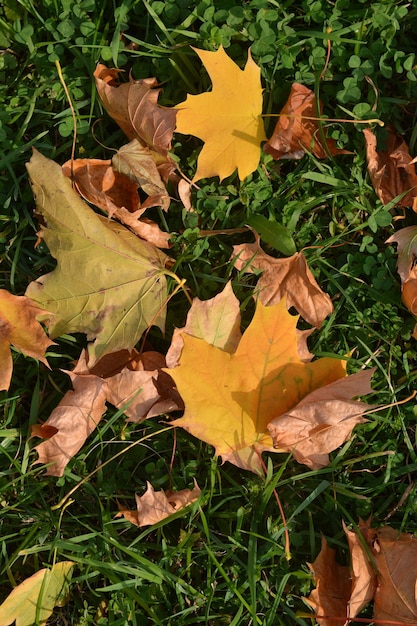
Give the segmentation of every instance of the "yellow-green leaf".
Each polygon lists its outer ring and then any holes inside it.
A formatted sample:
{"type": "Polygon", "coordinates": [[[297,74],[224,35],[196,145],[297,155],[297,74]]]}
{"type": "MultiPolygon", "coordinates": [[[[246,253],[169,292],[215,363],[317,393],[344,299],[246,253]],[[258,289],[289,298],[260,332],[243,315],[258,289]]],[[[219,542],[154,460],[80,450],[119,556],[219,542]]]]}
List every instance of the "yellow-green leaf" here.
{"type": "Polygon", "coordinates": [[[15,621],[17,626],[31,626],[35,624],[44,624],[50,616],[55,606],[61,606],[65,605],[68,589],[68,585],[74,565],[71,561],[58,562],[50,569],[42,569],[29,578],[25,580],[12,591],[0,607],[0,626],[8,626],[15,621]]]}
{"type": "Polygon", "coordinates": [[[98,215],[86,204],[72,188],[70,180],[64,176],[60,166],[35,151],[27,166],[35,194],[38,212],[43,216],[46,226],[41,228],[40,234],[57,262],[56,270],[29,284],[26,295],[55,315],[48,329],[52,339],[65,333],[86,332],[89,340],[95,340],[89,345],[90,368],[102,355],[122,349],[132,349],[149,325],[154,324],[163,329],[165,317],[166,281],[163,271],[165,255],[149,243],[145,242],[121,225],[98,215]]]}
{"type": "Polygon", "coordinates": [[[260,157],[260,142],[266,139],[262,117],[262,88],[260,78],[260,69],[253,61],[249,51],[247,63],[243,70],[226,54],[222,46],[215,52],[195,49],[208,72],[212,82],[212,92],[195,95],[189,95],[185,101],[177,105],[176,132],[195,135],[205,142],[198,159],[198,166],[193,181],[217,175],[222,180],[237,170],[240,180],[244,179],[257,168],[260,157]]]}

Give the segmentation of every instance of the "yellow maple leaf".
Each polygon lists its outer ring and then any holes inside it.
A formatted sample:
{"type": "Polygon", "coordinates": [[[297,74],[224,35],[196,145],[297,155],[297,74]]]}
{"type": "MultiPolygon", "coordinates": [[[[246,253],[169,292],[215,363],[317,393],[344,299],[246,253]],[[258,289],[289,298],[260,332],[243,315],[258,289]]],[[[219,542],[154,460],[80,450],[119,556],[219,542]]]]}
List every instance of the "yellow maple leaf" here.
{"type": "Polygon", "coordinates": [[[195,95],[189,95],[185,101],[177,105],[176,131],[185,134],[192,134],[202,139],[205,143],[199,156],[197,168],[193,181],[217,175],[223,180],[237,169],[240,180],[244,179],[257,168],[260,157],[260,142],[266,139],[262,117],[262,88],[260,78],[260,69],[253,60],[249,51],[247,62],[243,70],[236,65],[221,46],[216,52],[194,49],[206,68],[212,82],[212,92],[195,95]]]}
{"type": "MultiPolygon", "coordinates": [[[[298,317],[288,314],[284,298],[277,305],[265,307],[258,301],[254,318],[242,337],[233,355],[203,340],[183,333],[184,345],[178,366],[167,371],[174,380],[185,403],[185,416],[172,422],[215,447],[217,454],[240,467],[254,471],[260,471],[260,453],[265,450],[276,451],[287,449],[279,446],[280,450],[276,450],[268,426],[275,419],[286,415],[314,390],[346,377],[345,362],[341,359],[327,357],[308,363],[302,361],[298,353],[296,327],[298,317]]],[[[351,397],[358,394],[353,390],[351,397]]],[[[320,432],[327,427],[320,426],[320,432]]]]}
{"type": "Polygon", "coordinates": [[[13,366],[9,345],[12,345],[23,353],[42,362],[49,367],[44,354],[47,348],[54,344],[45,333],[39,321],[51,316],[48,312],[38,307],[36,303],[25,296],[16,296],[1,288],[0,293],[0,390],[7,390],[10,384],[13,366]]]}

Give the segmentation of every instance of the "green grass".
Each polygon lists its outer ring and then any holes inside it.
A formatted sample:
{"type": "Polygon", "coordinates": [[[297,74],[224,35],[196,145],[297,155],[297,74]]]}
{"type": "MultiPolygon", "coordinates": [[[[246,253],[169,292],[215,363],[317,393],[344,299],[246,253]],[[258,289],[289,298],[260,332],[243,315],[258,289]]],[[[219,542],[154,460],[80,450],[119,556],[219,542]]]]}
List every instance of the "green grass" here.
{"type": "MultiPolygon", "coordinates": [[[[384,244],[395,228],[417,223],[411,209],[400,223],[392,220],[402,212],[381,206],[369,180],[360,125],[332,123],[329,130],[340,146],[354,153],[320,162],[309,154],[300,161],[273,161],[265,154],[257,171],[240,184],[236,176],[200,181],[194,196],[195,213],[186,213],[175,201],[164,218],[173,237],[174,270],[186,280],[193,296],[205,299],[216,295],[231,277],[246,326],[252,313],[253,276],[237,273],[228,261],[234,244],[252,240],[250,235],[199,236],[199,230],[239,228],[258,217],[267,218],[291,236],[297,250],[303,249],[320,286],[330,294],[336,310],[308,342],[315,356],[349,354],[349,373],[365,367],[376,367],[369,403],[394,406],[370,415],[344,446],[332,454],[329,467],[312,472],[285,455],[265,456],[269,471],[265,479],[217,462],[211,448],[178,429],[172,467],[173,435],[161,418],[127,426],[123,415],[109,409],[103,422],[68,467],[62,479],[45,477],[28,436],[30,425],[46,419],[70,386],[60,368],[69,369],[85,342],[84,336],[60,338],[48,355],[51,371],[15,351],[11,390],[0,394],[0,602],[24,579],[53,561],[72,560],[77,564],[66,606],[55,609],[50,624],[172,625],[219,624],[306,625],[312,622],[295,614],[308,611],[301,598],[309,594],[314,582],[306,564],[316,558],[324,532],[343,561],[348,550],[340,522],[354,523],[372,514],[375,525],[387,522],[399,530],[415,532],[417,519],[417,495],[411,486],[416,469],[416,410],[413,402],[395,405],[413,393],[416,376],[416,343],[411,335],[415,321],[401,302],[395,247],[384,244]],[[119,502],[133,507],[135,493],[142,493],[150,476],[154,488],[189,488],[197,478],[203,497],[185,513],[156,526],[138,530],[116,516],[119,502]],[[274,496],[275,488],[284,508],[291,548],[291,560],[285,554],[285,526],[274,496]]],[[[37,249],[34,203],[24,167],[33,146],[61,164],[70,157],[73,129],[72,114],[54,64],[58,59],[77,114],[77,156],[107,158],[126,141],[98,102],[92,76],[97,61],[120,67],[137,78],[156,76],[163,86],[162,105],[171,106],[210,87],[191,46],[215,50],[221,43],[236,62],[244,64],[249,46],[262,71],[266,112],[278,112],[296,79],[319,93],[328,117],[378,118],[394,124],[416,154],[417,76],[414,57],[417,9],[405,0],[373,2],[307,0],[303,2],[264,0],[237,3],[227,0],[161,2],[154,0],[66,0],[6,0],[0,11],[0,286],[21,296],[31,280],[53,269],[54,263],[43,243],[37,249]],[[330,62],[321,80],[328,40],[331,46],[330,62]]],[[[167,337],[152,332],[149,339],[162,351],[168,347],[173,327],[182,325],[189,307],[184,294],[178,293],[168,306],[167,337]]],[[[173,148],[184,172],[192,175],[201,143],[176,135],[173,148]]],[[[266,118],[269,136],[276,121],[266,118]]]]}

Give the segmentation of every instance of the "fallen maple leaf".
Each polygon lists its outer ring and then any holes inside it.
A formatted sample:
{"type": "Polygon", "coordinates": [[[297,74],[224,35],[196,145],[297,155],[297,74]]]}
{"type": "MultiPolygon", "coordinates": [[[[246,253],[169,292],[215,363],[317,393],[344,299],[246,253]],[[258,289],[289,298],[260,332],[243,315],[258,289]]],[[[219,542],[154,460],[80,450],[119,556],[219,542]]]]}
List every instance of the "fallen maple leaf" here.
{"type": "Polygon", "coordinates": [[[68,586],[75,563],[69,561],[57,562],[49,569],[41,569],[32,576],[26,579],[15,588],[0,606],[0,626],[8,626],[14,622],[18,626],[31,626],[35,624],[45,624],[52,613],[55,606],[64,606],[67,600],[68,586]]]}
{"type": "Polygon", "coordinates": [[[336,551],[328,546],[327,541],[323,536],[321,550],[314,563],[308,563],[308,567],[314,575],[316,587],[311,593],[309,597],[305,599],[315,612],[315,618],[320,626],[345,626],[347,614],[347,606],[350,598],[351,584],[350,571],[348,566],[339,565],[336,560],[336,551]]]}
{"type": "MultiPolygon", "coordinates": [[[[404,303],[413,315],[417,315],[417,270],[416,266],[417,252],[417,226],[410,226],[399,230],[388,239],[385,243],[396,243],[398,246],[398,257],[397,268],[400,276],[402,288],[402,299],[404,303]]],[[[417,337],[417,325],[414,330],[413,336],[417,337]]]]}
{"type": "Polygon", "coordinates": [[[38,307],[36,303],[24,296],[16,296],[1,288],[0,293],[0,390],[9,390],[13,367],[13,363],[9,345],[12,345],[24,354],[40,361],[49,367],[48,363],[44,355],[47,348],[55,343],[48,338],[39,321],[45,321],[50,317],[50,313],[38,307]]]}
{"type": "Polygon", "coordinates": [[[197,170],[193,178],[193,182],[207,177],[218,176],[223,180],[237,169],[240,181],[244,179],[257,168],[260,157],[260,143],[266,138],[262,118],[262,88],[260,78],[260,69],[253,61],[249,50],[247,62],[243,70],[230,59],[221,45],[216,52],[212,52],[193,48],[203,63],[212,81],[212,92],[195,95],[189,95],[185,101],[177,105],[176,132],[195,135],[205,142],[198,159],[197,170]]]}
{"type": "Polygon", "coordinates": [[[403,624],[417,624],[417,538],[407,533],[401,533],[389,527],[384,527],[375,531],[371,545],[371,551],[378,573],[378,584],[374,598],[374,615],[375,621],[383,626],[396,622],[403,624]]]}
{"type": "Polygon", "coordinates": [[[388,626],[392,624],[415,625],[417,621],[417,538],[407,533],[400,533],[388,526],[377,529],[370,528],[370,523],[360,521],[357,531],[353,532],[344,527],[349,543],[351,554],[351,567],[337,565],[334,559],[334,551],[329,549],[325,540],[320,553],[316,560],[310,567],[316,579],[316,588],[305,601],[315,610],[317,622],[322,626],[347,626],[369,601],[374,601],[374,622],[381,626],[388,626]]]}
{"type": "MultiPolygon", "coordinates": [[[[169,209],[170,199],[166,189],[162,181],[157,165],[158,154],[152,152],[149,148],[142,146],[138,140],[134,139],[128,144],[123,146],[119,150],[112,158],[113,166],[117,172],[122,174],[136,184],[140,186],[149,197],[142,204],[142,209],[154,206],[160,206],[165,210],[169,209]]],[[[166,164],[164,158],[161,164],[166,164]]]]}
{"type": "MultiPolygon", "coordinates": [[[[127,226],[140,237],[158,247],[169,248],[170,233],[162,232],[157,224],[143,217],[143,213],[149,206],[160,205],[166,208],[169,204],[169,197],[161,180],[154,161],[150,158],[152,164],[150,176],[156,175],[154,180],[149,180],[149,186],[143,179],[134,181],[125,173],[116,170],[121,165],[117,161],[114,168],[110,160],[104,161],[97,159],[78,159],[66,162],[62,167],[63,174],[71,179],[79,194],[86,200],[101,209],[111,217],[115,218],[127,226]],[[141,206],[138,190],[138,185],[143,182],[145,192],[158,192],[158,196],[149,197],[141,206]],[[159,181],[161,188],[155,185],[159,181]]],[[[131,144],[123,147],[127,150],[131,144]]],[[[119,152],[123,152],[123,148],[119,152]]]]}
{"type": "Polygon", "coordinates": [[[376,137],[372,130],[368,129],[363,130],[365,140],[369,174],[376,193],[383,204],[388,204],[398,195],[406,193],[396,204],[405,207],[412,206],[414,211],[417,211],[417,176],[414,164],[407,145],[403,139],[396,134],[393,126],[388,126],[383,132],[387,133],[385,150],[378,150],[376,137]]]}
{"type": "MultiPolygon", "coordinates": [[[[35,463],[49,464],[45,475],[61,477],[68,463],[81,448],[90,434],[95,430],[105,411],[106,394],[103,380],[95,376],[77,376],[72,372],[67,372],[71,378],[74,389],[67,392],[42,427],[55,429],[56,433],[35,447],[38,457],[35,463]]],[[[38,428],[32,431],[32,436],[42,435],[38,428]]]]}
{"type": "Polygon", "coordinates": [[[302,84],[295,83],[291,86],[291,90],[288,100],[280,112],[278,119],[271,138],[265,143],[263,148],[265,152],[273,156],[276,160],[284,158],[301,159],[307,151],[311,152],[318,158],[325,158],[330,155],[349,154],[349,151],[337,148],[336,143],[332,138],[326,138],[326,147],[323,146],[319,128],[318,120],[313,118],[321,117],[323,108],[321,102],[319,113],[316,108],[316,98],[314,92],[302,84]]]}
{"type": "Polygon", "coordinates": [[[153,486],[147,481],[147,490],[143,496],[136,496],[137,511],[132,511],[121,508],[116,517],[124,516],[130,522],[139,527],[155,524],[169,517],[188,506],[197,500],[200,495],[201,491],[196,482],[193,490],[185,489],[179,491],[169,490],[165,491],[155,492],[153,486]]]}
{"type": "Polygon", "coordinates": [[[79,196],[72,188],[70,180],[63,175],[61,167],[36,151],[27,165],[37,202],[37,209],[46,222],[39,233],[57,260],[57,269],[29,284],[26,295],[55,314],[48,328],[52,339],[65,333],[86,332],[89,340],[95,340],[89,346],[90,368],[102,355],[122,349],[131,349],[150,325],[154,324],[163,329],[165,316],[166,290],[166,281],[163,268],[166,256],[153,246],[139,239],[124,227],[96,214],[79,196]]]}
{"type": "Polygon", "coordinates": [[[129,83],[120,84],[118,80],[120,70],[108,68],[102,64],[98,64],[94,73],[97,90],[105,108],[109,114],[118,124],[129,139],[139,139],[141,143],[166,157],[170,149],[173,132],[175,126],[176,110],[172,108],[164,108],[156,104],[161,90],[157,88],[157,82],[155,78],[146,79],[135,81],[130,77],[129,83]]]}
{"type": "Polygon", "coordinates": [[[334,310],[330,297],[321,290],[309,268],[303,253],[295,253],[292,257],[277,259],[267,254],[260,248],[260,236],[256,234],[256,242],[252,244],[234,245],[232,259],[237,270],[241,270],[252,273],[256,270],[263,272],[258,282],[257,296],[264,305],[274,305],[285,296],[288,308],[294,307],[305,320],[317,328],[321,327],[323,320],[334,310]]]}
{"type": "Polygon", "coordinates": [[[230,353],[235,351],[241,338],[240,325],[240,312],[239,301],[235,296],[230,282],[228,282],[221,293],[206,301],[202,301],[198,298],[194,298],[192,305],[188,313],[185,327],[174,330],[172,340],[166,356],[166,363],[169,368],[173,368],[178,364],[183,345],[182,335],[185,333],[194,337],[203,339],[212,345],[230,353]]]}
{"type": "Polygon", "coordinates": [[[49,464],[45,475],[62,476],[68,463],[81,448],[88,437],[98,425],[106,409],[106,402],[112,403],[117,409],[123,410],[129,421],[138,423],[148,418],[182,409],[184,405],[174,387],[173,380],[160,369],[166,365],[164,355],[153,351],[141,353],[124,350],[104,356],[89,370],[87,363],[87,352],[83,351],[73,372],[65,372],[70,376],[74,391],[68,391],[44,424],[32,426],[31,436],[48,438],[33,449],[40,455],[35,463],[49,464]]]}
{"type": "MultiPolygon", "coordinates": [[[[298,317],[292,316],[287,312],[285,300],[276,305],[265,307],[258,301],[254,317],[243,335],[235,352],[231,354],[202,340],[183,333],[184,344],[178,366],[167,371],[174,380],[186,406],[184,416],[174,421],[174,425],[184,428],[195,436],[214,446],[218,455],[241,467],[257,472],[261,470],[260,454],[265,450],[278,451],[268,430],[269,424],[295,407],[311,392],[346,376],[345,363],[342,359],[322,358],[310,363],[303,362],[298,354],[296,328],[298,317]]],[[[357,412],[361,411],[362,405],[357,404],[357,412]]],[[[306,450],[302,455],[307,458],[306,450]]]]}
{"type": "Polygon", "coordinates": [[[121,206],[126,208],[131,212],[138,210],[140,206],[140,201],[137,189],[138,185],[113,169],[110,160],[90,159],[76,159],[68,161],[62,165],[63,174],[72,180],[78,192],[84,199],[105,211],[111,218],[121,206]]]}
{"type": "Polygon", "coordinates": [[[370,379],[375,370],[373,369],[356,373],[323,386],[311,392],[289,411],[272,420],[268,425],[268,429],[274,442],[274,446],[282,451],[293,452],[295,460],[308,466],[312,469],[318,469],[329,464],[328,453],[336,449],[349,438],[351,432],[356,425],[365,421],[361,414],[366,410],[373,407],[351,399],[356,396],[361,396],[371,393],[370,379]]]}

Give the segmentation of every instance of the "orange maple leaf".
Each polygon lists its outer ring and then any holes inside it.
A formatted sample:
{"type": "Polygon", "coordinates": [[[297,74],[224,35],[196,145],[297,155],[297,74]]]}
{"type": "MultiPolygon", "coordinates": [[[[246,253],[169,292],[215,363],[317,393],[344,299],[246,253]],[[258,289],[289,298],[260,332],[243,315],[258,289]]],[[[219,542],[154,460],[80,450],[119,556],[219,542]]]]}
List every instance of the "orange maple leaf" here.
{"type": "Polygon", "coordinates": [[[45,320],[52,315],[40,308],[29,298],[25,296],[16,296],[5,290],[0,290],[0,391],[9,389],[13,368],[13,364],[9,346],[12,345],[24,354],[40,361],[49,366],[44,354],[47,348],[54,344],[45,333],[39,321],[45,320]]]}
{"type": "Polygon", "coordinates": [[[218,176],[223,180],[237,169],[240,180],[244,179],[257,168],[260,157],[260,142],[266,139],[262,117],[262,88],[260,80],[260,69],[252,59],[249,51],[247,63],[243,70],[235,64],[220,46],[216,52],[194,49],[208,71],[213,87],[211,92],[197,95],[189,95],[185,101],[177,105],[176,132],[195,135],[205,142],[199,156],[197,170],[193,178],[193,182],[207,177],[218,176]]]}
{"type": "MultiPolygon", "coordinates": [[[[167,371],[174,380],[185,405],[184,416],[174,421],[175,425],[183,427],[195,436],[214,446],[218,455],[240,467],[257,472],[261,469],[260,453],[265,450],[278,451],[269,430],[269,425],[296,407],[300,401],[314,391],[346,376],[345,362],[340,359],[322,358],[310,363],[303,362],[299,356],[296,329],[298,317],[292,316],[287,312],[285,300],[274,306],[265,307],[258,301],[254,318],[242,337],[237,348],[232,354],[207,342],[184,333],[183,338],[184,344],[178,366],[167,371]]],[[[303,449],[303,457],[314,467],[314,459],[308,459],[303,449]]],[[[363,411],[363,407],[357,406],[357,413],[363,411]]],[[[316,426],[323,430],[323,425],[318,422],[316,426]]]]}

